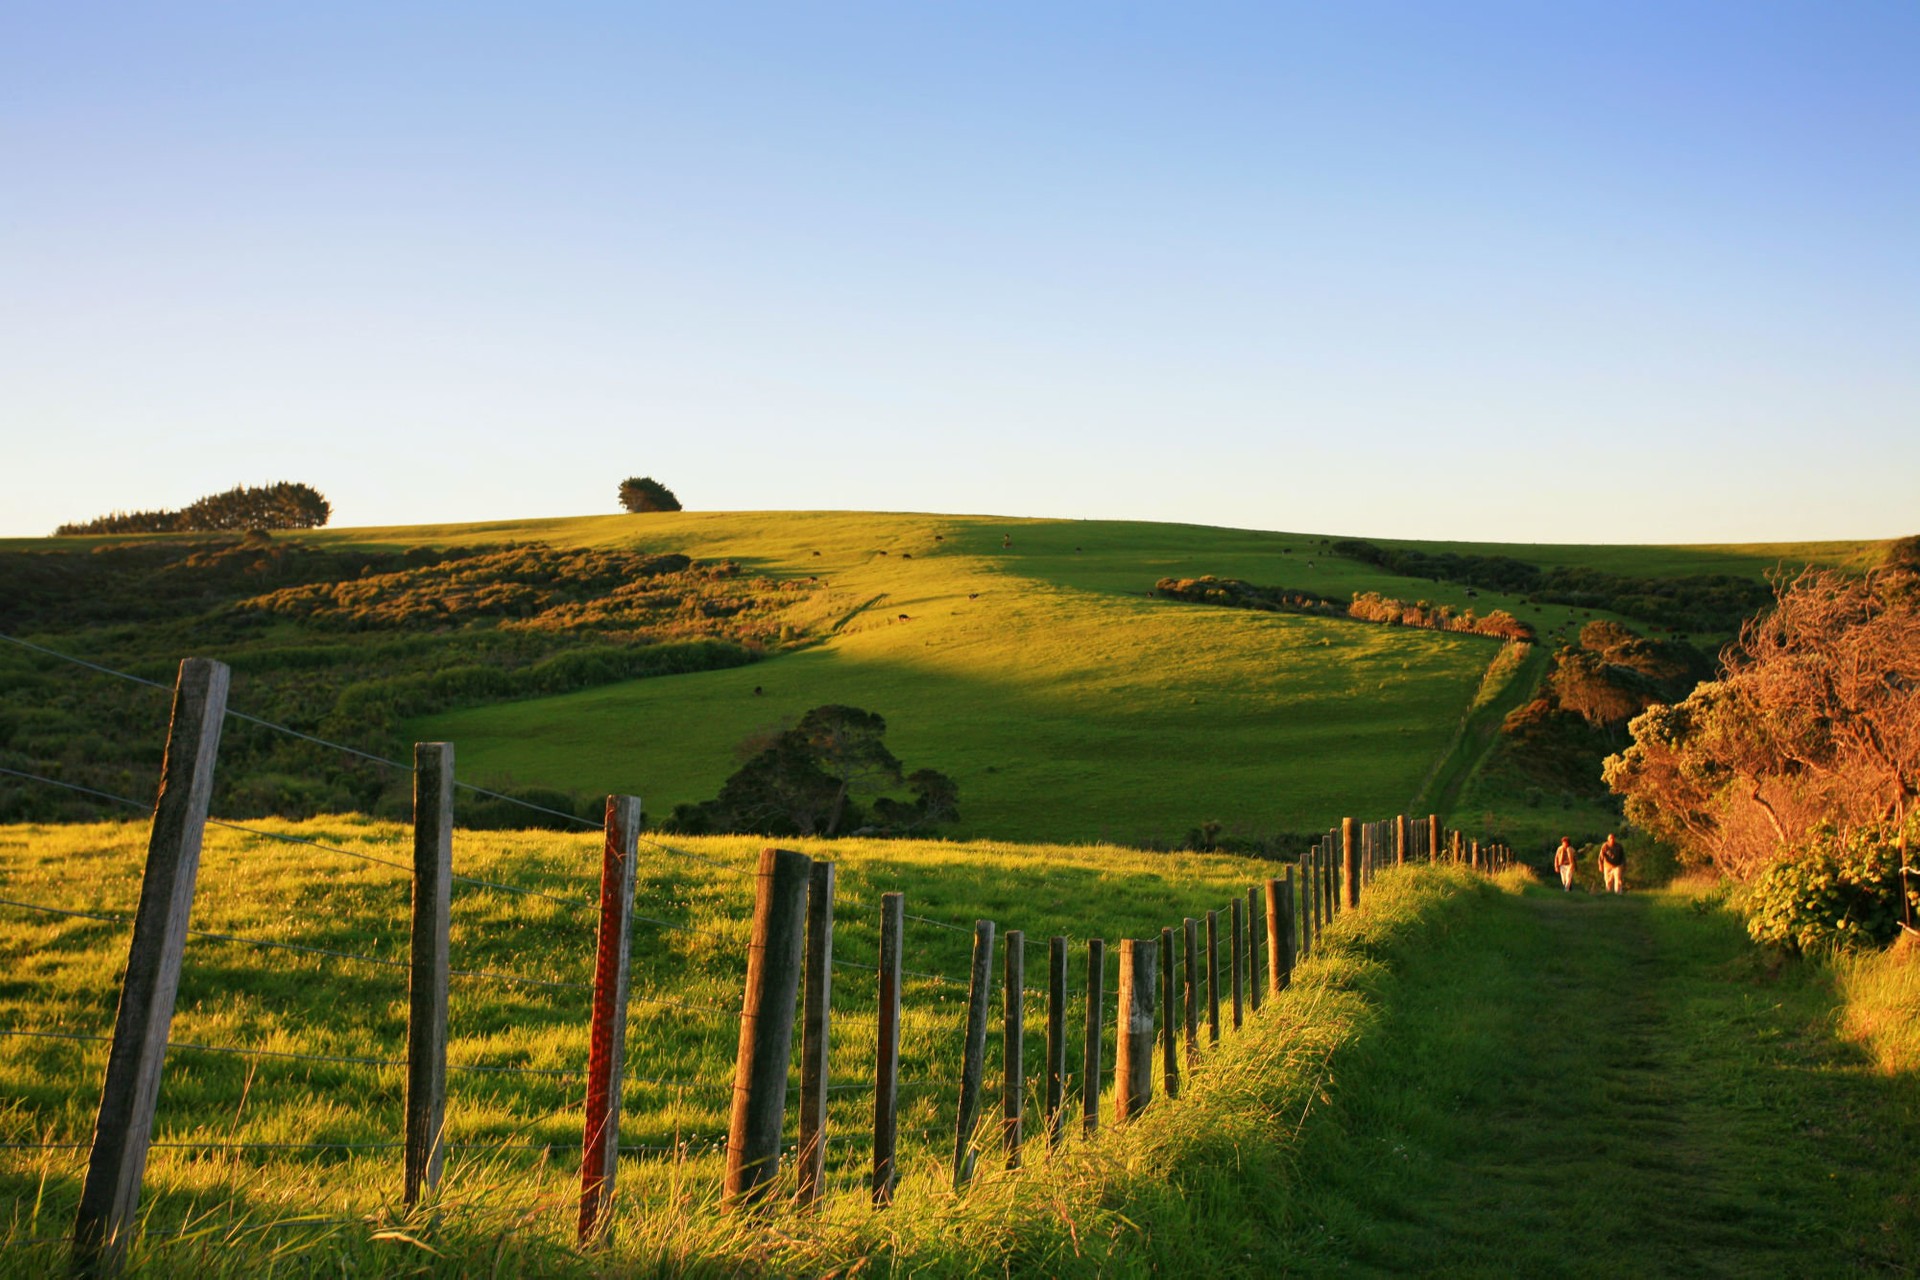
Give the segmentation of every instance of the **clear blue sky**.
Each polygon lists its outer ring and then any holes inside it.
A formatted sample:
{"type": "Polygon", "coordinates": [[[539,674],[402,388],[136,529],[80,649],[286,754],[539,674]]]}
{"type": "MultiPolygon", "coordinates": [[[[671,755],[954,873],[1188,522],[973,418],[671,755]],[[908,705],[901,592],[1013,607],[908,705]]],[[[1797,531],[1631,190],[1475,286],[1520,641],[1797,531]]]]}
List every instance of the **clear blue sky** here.
{"type": "Polygon", "coordinates": [[[300,479],[330,496],[340,525],[612,512],[622,477],[650,473],[699,509],[844,508],[1143,518],[1389,536],[1607,542],[1886,537],[1920,531],[1920,3],[1666,3],[866,4],[13,4],[0,13],[0,531],[30,536],[113,509],[179,505],[234,484],[300,479]]]}

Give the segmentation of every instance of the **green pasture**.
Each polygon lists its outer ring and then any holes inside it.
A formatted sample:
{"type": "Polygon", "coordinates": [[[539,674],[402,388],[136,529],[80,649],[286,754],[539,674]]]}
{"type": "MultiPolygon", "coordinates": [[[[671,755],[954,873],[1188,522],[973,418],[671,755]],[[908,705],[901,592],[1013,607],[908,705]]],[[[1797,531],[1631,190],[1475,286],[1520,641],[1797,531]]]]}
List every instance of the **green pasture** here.
{"type": "MultiPolygon", "coordinates": [[[[412,839],[406,827],[353,817],[256,825],[332,849],[211,828],[192,917],[199,931],[351,953],[357,960],[193,936],[187,945],[172,1042],[266,1052],[231,1055],[176,1047],[168,1058],[143,1205],[153,1232],[193,1231],[204,1214],[221,1223],[387,1213],[396,1200],[402,1096],[405,1049],[409,873],[330,850],[407,863],[412,839]],[[334,1144],[316,1151],[167,1146],[189,1143],[334,1144]],[[270,1056],[276,1052],[378,1060],[324,1063],[270,1056]]],[[[1117,943],[1228,905],[1273,871],[1272,864],[1221,856],[1105,848],[846,840],[794,844],[838,863],[832,1126],[848,1138],[831,1148],[830,1171],[841,1189],[859,1186],[870,1157],[853,1137],[871,1130],[879,895],[902,890],[908,912],[901,1122],[903,1168],[935,1184],[951,1157],[972,923],[984,915],[1005,929],[1027,933],[1026,1023],[1044,1029],[1047,938],[1073,939],[1074,988],[1083,992],[1086,938],[1109,938],[1108,1000],[1117,992],[1117,943]]],[[[454,976],[450,1007],[449,1204],[482,1193],[507,1201],[530,1242],[566,1241],[577,1172],[589,991],[595,941],[600,834],[459,832],[454,847],[455,874],[550,896],[456,882],[452,916],[452,966],[492,976],[454,976]]],[[[755,839],[712,838],[640,847],[622,1144],[631,1148],[620,1182],[636,1200],[709,1197],[719,1184],[751,910],[755,839]]],[[[72,1220],[106,1053],[110,1032],[129,926],[0,903],[0,1033],[0,1052],[0,1245],[64,1234],[72,1220]]],[[[147,829],[142,822],[0,827],[0,899],[127,918],[137,902],[147,829]]],[[[1031,1114],[1040,1115],[1045,1036],[1026,1045],[1031,1114]]],[[[1070,1014],[1070,1062],[1080,1062],[1084,1005],[1070,1014]]],[[[986,1074],[1001,1073],[997,1036],[986,1074]]],[[[1104,1062],[1113,1063],[1110,1009],[1104,1062]]]]}

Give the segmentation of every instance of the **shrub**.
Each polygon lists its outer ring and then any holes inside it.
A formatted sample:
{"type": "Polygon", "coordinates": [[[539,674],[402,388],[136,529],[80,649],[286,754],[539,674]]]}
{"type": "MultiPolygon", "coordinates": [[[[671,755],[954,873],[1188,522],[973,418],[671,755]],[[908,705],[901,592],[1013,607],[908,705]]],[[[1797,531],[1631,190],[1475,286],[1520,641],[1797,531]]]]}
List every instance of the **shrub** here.
{"type": "Polygon", "coordinates": [[[1749,935],[1757,941],[1800,951],[1884,946],[1896,937],[1901,916],[1899,856],[1893,835],[1883,830],[1861,829],[1842,839],[1828,832],[1817,833],[1805,846],[1770,866],[1756,881],[1745,899],[1749,935]]]}

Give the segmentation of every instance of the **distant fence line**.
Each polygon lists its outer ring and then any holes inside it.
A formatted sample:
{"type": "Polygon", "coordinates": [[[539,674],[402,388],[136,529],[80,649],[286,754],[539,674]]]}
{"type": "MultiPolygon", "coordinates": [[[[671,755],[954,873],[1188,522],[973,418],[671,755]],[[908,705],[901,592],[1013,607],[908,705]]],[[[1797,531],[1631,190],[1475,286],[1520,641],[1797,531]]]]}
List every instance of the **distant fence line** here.
{"type": "MultiPolygon", "coordinates": [[[[410,1208],[438,1191],[449,1150],[514,1145],[449,1143],[445,1123],[448,1072],[517,1073],[585,1083],[584,1095],[539,1118],[582,1116],[576,1238],[588,1244],[607,1230],[620,1155],[725,1149],[723,1204],[736,1209],[765,1201],[786,1154],[794,1155],[798,1203],[810,1207],[826,1192],[825,1149],[830,1142],[871,1140],[871,1161],[864,1179],[874,1207],[888,1206],[898,1189],[900,1094],[941,1082],[899,1080],[904,977],[967,988],[957,1076],[952,1181],[963,1189],[990,1147],[1016,1169],[1026,1146],[1025,995],[1046,999],[1044,1104],[1037,1132],[1050,1148],[1065,1138],[1071,939],[1049,938],[1044,988],[1026,985],[1026,935],[982,918],[971,927],[907,913],[902,892],[881,895],[877,965],[833,955],[835,863],[768,847],[752,871],[644,837],[638,797],[607,797],[598,901],[452,873],[455,790],[540,808],[454,779],[451,744],[415,746],[412,859],[404,863],[266,830],[208,817],[221,725],[227,717],[254,720],[226,707],[228,668],[214,660],[181,662],[123,988],[111,1038],[16,1027],[0,1034],[110,1042],[93,1142],[5,1143],[90,1150],[72,1241],[76,1268],[95,1275],[117,1271],[132,1238],[149,1147],[399,1149],[402,1202],[410,1208]],[[407,970],[409,979],[406,1057],[382,1058],[182,1043],[168,1038],[187,937],[407,970]],[[408,871],[413,888],[407,961],[189,928],[203,833],[209,823],[408,871]],[[406,1071],[403,1129],[397,1141],[370,1143],[154,1143],[153,1132],[164,1058],[169,1049],[354,1064],[406,1071]],[[633,911],[638,845],[754,878],[744,991],[739,1011],[690,1004],[630,989],[632,927],[639,921],[736,944],[720,935],[633,911]],[[590,991],[588,1064],[578,1071],[447,1060],[449,984],[456,978],[590,991]],[[451,895],[455,884],[554,901],[598,918],[590,984],[451,966],[451,895]],[[627,1064],[628,1007],[635,1000],[740,1022],[733,1081],[658,1078],[635,1074],[627,1064]],[[733,1091],[728,1133],[684,1139],[673,1148],[622,1146],[619,1135],[623,1084],[733,1091]],[[971,969],[965,979],[903,966],[908,921],[973,936],[971,969]],[[870,1083],[830,1084],[827,1053],[836,1019],[873,1027],[874,1075],[870,1083]],[[1003,949],[1002,1104],[997,1123],[980,1116],[996,937],[1003,949]],[[880,1004],[871,1017],[832,1012],[833,969],[875,974],[880,1004]],[[871,1133],[828,1134],[828,1096],[873,1094],[871,1133]],[[799,1034],[798,1143],[784,1143],[795,1029],[799,1034]]],[[[1104,1078],[1115,1077],[1114,1123],[1124,1124],[1153,1102],[1155,1074],[1171,1100],[1211,1047],[1289,985],[1295,963],[1316,954],[1329,923],[1360,906],[1374,877],[1388,866],[1443,860],[1493,874],[1513,863],[1511,850],[1448,830],[1432,815],[1363,822],[1345,817],[1297,861],[1219,909],[1163,927],[1155,937],[1119,939],[1117,990],[1105,992],[1105,939],[1085,938],[1084,1038],[1079,1077],[1082,1133],[1096,1135],[1104,1078]],[[1100,1062],[1111,1007],[1116,1062],[1100,1062]]],[[[9,768],[1,772],[146,810],[140,801],[9,768]]],[[[0,898],[1,907],[127,923],[126,917],[0,898]]],[[[399,769],[409,766],[277,726],[268,726],[399,769]]],[[[134,677],[73,659],[108,676],[134,677]]]]}

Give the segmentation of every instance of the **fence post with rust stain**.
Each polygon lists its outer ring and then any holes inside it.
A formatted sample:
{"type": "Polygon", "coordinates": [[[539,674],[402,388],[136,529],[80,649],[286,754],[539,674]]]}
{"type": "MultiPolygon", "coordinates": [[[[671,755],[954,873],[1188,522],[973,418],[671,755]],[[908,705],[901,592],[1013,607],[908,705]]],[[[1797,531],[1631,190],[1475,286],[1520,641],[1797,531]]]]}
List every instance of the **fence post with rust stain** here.
{"type": "Polygon", "coordinates": [[[604,1230],[615,1189],[630,972],[630,926],[642,805],[637,797],[608,795],[605,806],[600,905],[590,1025],[590,1041],[577,1238],[584,1246],[604,1230]]]}

